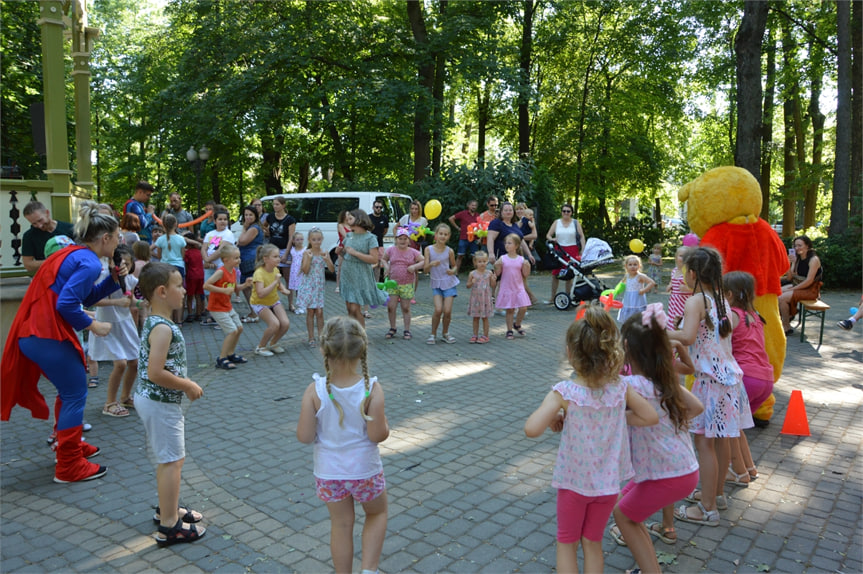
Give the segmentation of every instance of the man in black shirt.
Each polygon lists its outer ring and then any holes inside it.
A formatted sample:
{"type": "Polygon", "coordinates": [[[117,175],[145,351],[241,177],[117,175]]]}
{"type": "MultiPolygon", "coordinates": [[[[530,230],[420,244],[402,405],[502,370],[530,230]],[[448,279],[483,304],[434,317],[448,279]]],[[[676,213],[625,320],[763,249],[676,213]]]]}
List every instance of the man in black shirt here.
{"type": "Polygon", "coordinates": [[[41,202],[31,201],[24,207],[23,214],[32,227],[23,234],[21,250],[23,265],[31,275],[35,274],[46,258],[44,254],[45,245],[52,236],[65,235],[74,239],[74,228],[71,223],[54,220],[50,217],[50,212],[41,202]]]}
{"type": "MultiPolygon", "coordinates": [[[[369,215],[374,227],[372,232],[377,238],[379,250],[379,261],[384,257],[383,237],[387,234],[389,223],[389,218],[383,211],[384,206],[381,200],[375,200],[373,204],[373,213],[369,215]]],[[[383,268],[381,265],[379,273],[379,280],[383,281],[383,268]]]]}

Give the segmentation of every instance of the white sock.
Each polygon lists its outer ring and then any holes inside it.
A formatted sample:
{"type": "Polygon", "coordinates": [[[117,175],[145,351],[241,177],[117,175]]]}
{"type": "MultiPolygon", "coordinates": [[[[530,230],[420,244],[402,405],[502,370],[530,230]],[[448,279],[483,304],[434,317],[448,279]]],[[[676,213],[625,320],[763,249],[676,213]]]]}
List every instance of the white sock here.
{"type": "Polygon", "coordinates": [[[373,570],[363,569],[362,572],[362,574],[378,574],[379,571],[377,570],[373,570]]]}
{"type": "Polygon", "coordinates": [[[852,324],[856,323],[857,319],[855,319],[855,317],[851,316],[853,317],[849,317],[848,322],[849,320],[852,324]]]}

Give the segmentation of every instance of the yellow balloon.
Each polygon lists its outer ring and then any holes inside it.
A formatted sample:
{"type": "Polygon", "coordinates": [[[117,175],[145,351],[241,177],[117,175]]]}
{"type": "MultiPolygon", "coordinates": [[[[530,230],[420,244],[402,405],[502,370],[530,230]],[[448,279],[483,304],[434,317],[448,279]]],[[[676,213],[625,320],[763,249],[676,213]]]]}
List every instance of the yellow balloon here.
{"type": "Polygon", "coordinates": [[[644,249],[644,244],[640,239],[636,238],[630,241],[629,244],[630,250],[634,253],[641,253],[644,249]]]}
{"type": "Polygon", "coordinates": [[[437,199],[433,199],[428,201],[425,205],[424,210],[424,214],[427,219],[430,220],[436,219],[441,213],[442,209],[441,203],[437,199]]]}

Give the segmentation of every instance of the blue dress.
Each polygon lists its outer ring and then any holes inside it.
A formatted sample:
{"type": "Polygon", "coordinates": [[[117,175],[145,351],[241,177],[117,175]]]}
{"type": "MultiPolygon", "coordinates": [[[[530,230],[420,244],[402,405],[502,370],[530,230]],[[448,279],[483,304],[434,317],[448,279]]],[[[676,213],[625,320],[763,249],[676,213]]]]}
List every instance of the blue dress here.
{"type": "Polygon", "coordinates": [[[623,302],[623,307],[619,310],[618,317],[618,321],[622,323],[630,316],[636,313],[646,310],[647,300],[646,294],[640,294],[639,291],[642,287],[642,283],[639,280],[640,272],[633,278],[631,278],[627,275],[625,280],[626,286],[623,302]]]}
{"type": "MultiPolygon", "coordinates": [[[[340,292],[347,303],[376,306],[385,304],[389,297],[387,293],[378,289],[374,276],[372,266],[344,252],[342,256],[340,292]]],[[[344,240],[344,246],[349,247],[361,253],[368,254],[373,250],[378,250],[377,239],[372,233],[367,232],[362,234],[352,233],[348,234],[344,240]]]]}

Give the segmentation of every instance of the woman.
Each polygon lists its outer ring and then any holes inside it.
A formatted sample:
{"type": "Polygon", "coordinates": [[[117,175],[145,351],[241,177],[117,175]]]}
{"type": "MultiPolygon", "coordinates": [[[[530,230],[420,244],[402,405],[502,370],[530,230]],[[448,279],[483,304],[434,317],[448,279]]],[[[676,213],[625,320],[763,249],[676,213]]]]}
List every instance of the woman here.
{"type": "Polygon", "coordinates": [[[121,220],[119,224],[120,230],[121,243],[130,247],[136,242],[141,240],[138,233],[141,229],[139,217],[135,214],[131,213],[127,213],[121,220]]]}
{"type": "Polygon", "coordinates": [[[788,272],[792,283],[782,286],[782,293],[778,298],[781,320],[786,335],[792,334],[793,330],[790,326],[790,320],[796,315],[798,302],[804,300],[815,300],[819,298],[823,271],[820,260],[813,249],[811,239],[804,235],[800,235],[793,240],[793,246],[795,257],[788,272]]]}
{"type": "MultiPolygon", "coordinates": [[[[409,213],[400,218],[398,224],[393,230],[393,237],[395,237],[399,227],[407,227],[411,225],[423,227],[428,227],[428,220],[422,214],[422,205],[419,201],[414,199],[410,202],[409,213]]],[[[426,244],[425,235],[419,237],[417,241],[410,239],[410,247],[418,250],[423,254],[426,244]]],[[[414,291],[417,289],[420,271],[416,271],[414,283],[414,291]]],[[[411,303],[415,304],[416,300],[412,298],[411,303]]]]}
{"type": "MultiPolygon", "coordinates": [[[[573,207],[569,204],[564,204],[561,209],[561,218],[554,221],[547,234],[547,240],[555,242],[572,257],[580,261],[581,253],[585,246],[585,237],[579,221],[573,218],[573,207]]],[[[559,282],[558,276],[561,270],[552,270],[552,278],[551,299],[544,303],[551,305],[558,290],[559,282]]],[[[571,287],[571,280],[567,280],[566,285],[566,294],[570,293],[571,287]]]]}
{"type": "MultiPolygon", "coordinates": [[[[496,259],[502,256],[506,253],[505,246],[505,239],[509,234],[514,233],[523,239],[525,238],[520,227],[520,221],[516,216],[515,209],[512,203],[508,202],[504,202],[500,207],[497,217],[489,224],[487,238],[488,244],[491,248],[489,254],[489,263],[493,264],[496,259]]],[[[521,241],[521,251],[525,258],[533,265],[534,261],[525,241],[521,241]]]]}
{"type": "MultiPolygon", "coordinates": [[[[254,274],[257,250],[263,243],[264,236],[259,220],[258,211],[251,204],[242,209],[242,229],[237,240],[237,246],[239,247],[241,260],[240,265],[240,271],[243,282],[254,274]]],[[[253,323],[258,321],[258,317],[251,308],[250,300],[252,287],[241,290],[250,308],[249,314],[240,320],[244,323],[253,323]]]]}
{"type": "Polygon", "coordinates": [[[17,404],[29,409],[36,418],[48,419],[49,411],[37,385],[41,373],[57,388],[58,396],[55,405],[57,439],[55,483],[67,483],[99,478],[107,472],[106,467],[88,462],[85,458],[98,455],[99,449],[82,441],[83,414],[88,391],[86,361],[76,330],[89,330],[92,336],[106,336],[112,324],[91,319],[83,310],[82,306],[90,306],[121,288],[118,280],[127,274],[125,264],[111,270],[110,275],[96,285],[102,269],[100,258],[111,258],[119,242],[118,222],[115,218],[100,212],[98,204],[91,201],[83,201],[74,231],[81,245],[64,248],[48,258],[38,271],[29,287],[11,327],[4,351],[0,380],[2,403],[1,420],[8,420],[12,407],[17,404]]]}
{"type": "Polygon", "coordinates": [[[266,222],[269,233],[269,242],[279,248],[280,257],[279,268],[287,286],[289,280],[290,263],[288,261],[290,251],[289,246],[296,227],[296,219],[287,213],[287,201],[285,197],[280,196],[273,199],[273,208],[274,212],[271,216],[268,213],[266,222]]]}

